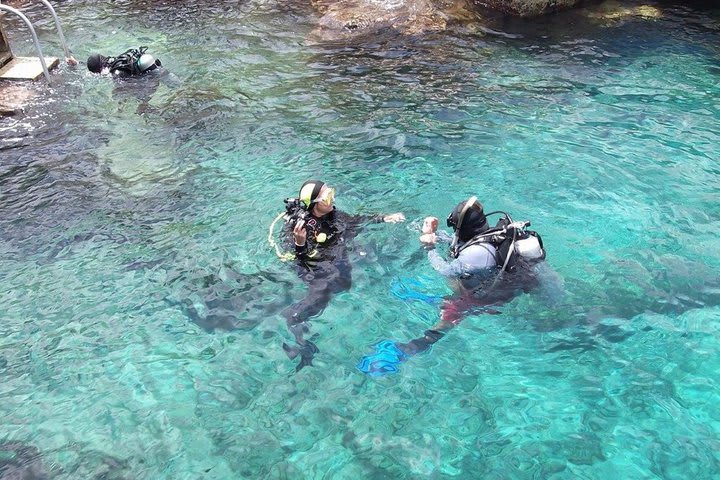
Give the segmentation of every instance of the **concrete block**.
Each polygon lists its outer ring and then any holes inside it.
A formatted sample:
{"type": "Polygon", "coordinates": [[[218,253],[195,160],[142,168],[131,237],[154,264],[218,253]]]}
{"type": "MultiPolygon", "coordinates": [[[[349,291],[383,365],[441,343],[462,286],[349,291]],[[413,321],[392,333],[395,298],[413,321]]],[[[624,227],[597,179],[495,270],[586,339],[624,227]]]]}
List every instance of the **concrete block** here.
{"type": "MultiPolygon", "coordinates": [[[[38,57],[15,57],[0,69],[0,79],[11,80],[35,80],[43,75],[42,66],[38,57]]],[[[59,64],[58,58],[52,57],[44,57],[48,70],[51,70],[59,64]]]]}

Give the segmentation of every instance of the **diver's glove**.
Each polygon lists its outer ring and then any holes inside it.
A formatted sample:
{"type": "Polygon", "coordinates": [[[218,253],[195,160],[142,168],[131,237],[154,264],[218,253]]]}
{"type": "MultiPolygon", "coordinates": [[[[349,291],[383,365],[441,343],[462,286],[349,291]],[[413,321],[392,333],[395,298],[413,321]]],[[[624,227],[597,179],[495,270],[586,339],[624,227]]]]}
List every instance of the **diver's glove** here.
{"type": "Polygon", "coordinates": [[[387,374],[396,373],[399,369],[399,364],[405,361],[408,357],[392,340],[384,340],[376,345],[376,351],[373,355],[364,356],[356,367],[362,372],[374,377],[382,376],[387,374]]]}

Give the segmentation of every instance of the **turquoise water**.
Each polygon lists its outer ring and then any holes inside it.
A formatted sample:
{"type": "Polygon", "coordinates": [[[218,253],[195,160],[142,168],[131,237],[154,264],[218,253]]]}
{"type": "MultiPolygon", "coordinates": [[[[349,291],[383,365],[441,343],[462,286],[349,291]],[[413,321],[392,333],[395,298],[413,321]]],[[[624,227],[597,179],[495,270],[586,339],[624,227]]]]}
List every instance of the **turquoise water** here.
{"type": "MultiPolygon", "coordinates": [[[[663,4],[660,17],[588,18],[588,10],[557,16],[533,24],[484,19],[419,37],[399,37],[387,32],[338,44],[312,41],[317,16],[309,6],[254,2],[94,2],[79,0],[57,6],[77,58],[147,43],[173,75],[161,82],[117,83],[62,66],[50,86],[35,85],[38,96],[23,116],[0,119],[0,398],[2,458],[13,457],[11,444],[35,447],[9,461],[30,463],[51,478],[369,478],[717,478],[720,474],[720,277],[720,68],[720,12],[663,4]],[[417,241],[419,221],[428,213],[443,218],[457,202],[475,193],[490,210],[501,209],[532,222],[546,243],[549,264],[562,280],[562,295],[524,294],[501,308],[502,315],[471,315],[428,353],[411,358],[396,375],[375,379],[363,376],[354,366],[384,338],[407,342],[437,321],[437,306],[395,297],[398,286],[419,284],[425,294],[445,295],[448,285],[431,270],[417,241]],[[338,188],[337,206],[349,212],[405,212],[407,224],[369,226],[353,244],[353,288],[337,296],[311,327],[320,351],[313,366],[297,373],[279,346],[292,339],[279,312],[306,290],[289,266],[278,261],[267,242],[268,226],[287,198],[309,177],[321,177],[338,188]],[[236,328],[209,333],[190,319],[188,304],[206,321],[233,319],[236,328]]],[[[49,50],[60,52],[50,21],[40,21],[40,37],[49,50]]],[[[9,32],[17,54],[33,54],[17,27],[9,32]]],[[[40,7],[26,9],[38,19],[40,7]]]]}

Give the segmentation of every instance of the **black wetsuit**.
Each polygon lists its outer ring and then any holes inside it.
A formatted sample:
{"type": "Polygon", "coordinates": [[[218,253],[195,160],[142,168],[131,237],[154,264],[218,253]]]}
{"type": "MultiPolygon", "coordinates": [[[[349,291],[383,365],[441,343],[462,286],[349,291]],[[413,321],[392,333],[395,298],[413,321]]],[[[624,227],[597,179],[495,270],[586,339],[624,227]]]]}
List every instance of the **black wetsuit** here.
{"type": "Polygon", "coordinates": [[[293,359],[298,353],[303,356],[297,370],[310,363],[312,355],[318,351],[314,344],[303,339],[302,333],[307,331],[306,320],[322,313],[334,294],[347,290],[352,286],[351,266],[348,256],[347,244],[359,233],[362,224],[381,222],[382,216],[351,215],[333,208],[331,212],[321,217],[307,215],[305,222],[307,238],[304,246],[295,246],[292,231],[296,222],[287,222],[285,231],[286,242],[295,249],[299,276],[308,286],[308,291],[305,297],[287,308],[283,313],[289,329],[294,335],[300,349],[296,349],[283,344],[284,348],[293,359]]]}

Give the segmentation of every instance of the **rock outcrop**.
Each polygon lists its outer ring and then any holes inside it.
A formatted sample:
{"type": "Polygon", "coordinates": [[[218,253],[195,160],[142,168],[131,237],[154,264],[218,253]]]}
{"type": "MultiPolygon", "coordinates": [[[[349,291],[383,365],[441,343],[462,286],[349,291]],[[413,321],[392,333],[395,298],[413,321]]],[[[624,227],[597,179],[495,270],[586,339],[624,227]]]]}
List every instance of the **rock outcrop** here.
{"type": "Polygon", "coordinates": [[[312,36],[321,40],[334,40],[366,35],[386,30],[410,35],[444,30],[449,23],[469,20],[475,17],[474,4],[469,0],[314,0],[313,4],[322,16],[312,36]]]}
{"type": "Polygon", "coordinates": [[[476,0],[476,3],[485,7],[505,13],[526,17],[535,16],[567,9],[579,5],[583,0],[476,0]]]}
{"type": "Polygon", "coordinates": [[[486,9],[523,17],[535,16],[558,11],[579,5],[584,0],[334,0],[312,0],[312,4],[322,16],[312,36],[320,40],[338,40],[373,34],[386,30],[410,35],[445,30],[450,23],[463,23],[478,19],[479,11],[486,9]]]}
{"type": "Polygon", "coordinates": [[[585,13],[586,16],[595,22],[608,26],[618,25],[626,21],[638,18],[648,20],[659,19],[662,15],[662,10],[656,6],[650,5],[641,5],[627,6],[617,0],[609,0],[590,8],[585,13]]]}

